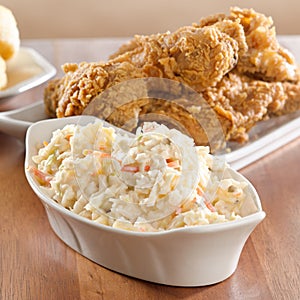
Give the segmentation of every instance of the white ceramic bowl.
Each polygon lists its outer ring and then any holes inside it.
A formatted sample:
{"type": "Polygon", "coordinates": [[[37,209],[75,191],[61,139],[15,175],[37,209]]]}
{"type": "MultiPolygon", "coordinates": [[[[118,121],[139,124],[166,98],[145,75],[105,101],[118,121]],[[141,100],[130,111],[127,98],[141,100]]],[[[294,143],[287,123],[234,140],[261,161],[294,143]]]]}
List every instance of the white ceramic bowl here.
{"type": "MultiPolygon", "coordinates": [[[[251,199],[250,206],[254,207],[254,212],[238,220],[226,223],[206,225],[176,229],[162,232],[133,232],[113,228],[90,221],[71,212],[55,202],[42,193],[37,182],[27,170],[27,166],[33,165],[31,157],[37,153],[36,145],[45,140],[49,140],[53,131],[58,128],[62,128],[67,124],[78,122],[78,117],[70,117],[68,118],[47,120],[38,122],[29,127],[26,138],[26,148],[25,171],[28,182],[44,206],[50,223],[55,233],[69,246],[84,256],[104,267],[130,276],[149,281],[168,285],[181,286],[202,286],[216,283],[224,280],[233,274],[237,267],[240,255],[246,240],[254,229],[265,217],[265,213],[262,209],[259,197],[250,182],[247,193],[251,199]]],[[[226,173],[236,179],[247,181],[244,177],[232,169],[228,169],[226,173]]],[[[83,118],[88,124],[94,117],[80,117],[82,122],[83,118]]]]}

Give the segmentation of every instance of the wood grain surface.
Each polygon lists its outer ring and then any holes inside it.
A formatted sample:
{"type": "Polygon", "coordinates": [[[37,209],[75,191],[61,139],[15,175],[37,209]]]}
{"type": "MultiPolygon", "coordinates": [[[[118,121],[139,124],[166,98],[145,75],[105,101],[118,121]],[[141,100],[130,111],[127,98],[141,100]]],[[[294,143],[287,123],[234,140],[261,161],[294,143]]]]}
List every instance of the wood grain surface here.
{"type": "MultiPolygon", "coordinates": [[[[294,141],[243,169],[241,171],[255,186],[261,198],[263,208],[267,215],[264,221],[257,227],[248,240],[243,250],[236,272],[224,282],[207,287],[185,288],[173,287],[150,283],[115,273],[96,264],[83,257],[64,244],[54,233],[50,227],[43,206],[30,188],[24,175],[24,143],[0,132],[0,300],[23,299],[55,300],[61,299],[214,299],[300,299],[300,232],[300,168],[300,138],[294,141]]],[[[24,40],[23,45],[34,47],[59,69],[62,63],[86,60],[90,61],[103,59],[123,41],[121,40],[24,40]]],[[[42,99],[44,85],[0,103],[0,111],[12,109],[42,99]]]]}

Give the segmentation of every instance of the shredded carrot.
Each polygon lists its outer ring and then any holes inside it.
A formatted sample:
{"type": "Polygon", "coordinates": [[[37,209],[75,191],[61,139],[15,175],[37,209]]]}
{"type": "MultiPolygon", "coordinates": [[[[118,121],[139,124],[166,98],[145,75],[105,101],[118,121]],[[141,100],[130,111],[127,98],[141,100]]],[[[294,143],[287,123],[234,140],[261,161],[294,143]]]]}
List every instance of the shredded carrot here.
{"type": "Polygon", "coordinates": [[[28,171],[32,173],[36,178],[39,182],[41,184],[46,186],[50,186],[50,182],[52,178],[52,176],[43,172],[39,170],[36,167],[30,166],[28,167],[28,171]]]}
{"type": "Polygon", "coordinates": [[[204,203],[208,209],[212,212],[216,212],[216,211],[215,207],[209,202],[210,201],[204,200],[204,203]]]}
{"type": "Polygon", "coordinates": [[[179,162],[178,160],[174,160],[166,159],[167,165],[168,167],[175,168],[179,168],[180,166],[179,162]]]}
{"type": "Polygon", "coordinates": [[[135,173],[139,171],[139,167],[134,165],[124,165],[121,169],[121,171],[126,172],[135,173]]]}
{"type": "Polygon", "coordinates": [[[110,158],[111,156],[111,154],[109,153],[99,151],[95,151],[90,149],[87,149],[83,150],[83,155],[94,154],[96,154],[98,157],[103,158],[110,158]]]}
{"type": "Polygon", "coordinates": [[[101,158],[110,158],[111,156],[111,154],[103,152],[100,153],[99,151],[99,154],[101,158]]]}
{"type": "Polygon", "coordinates": [[[150,165],[145,165],[144,170],[146,172],[150,171],[150,165]]]}
{"type": "Polygon", "coordinates": [[[202,197],[204,198],[204,203],[208,209],[212,212],[216,212],[216,211],[215,207],[211,204],[212,203],[208,201],[205,197],[204,191],[201,189],[202,188],[198,186],[196,190],[197,190],[197,194],[202,197]]]}
{"type": "Polygon", "coordinates": [[[197,194],[200,196],[203,196],[203,190],[198,186],[196,190],[197,190],[197,194]]]}
{"type": "Polygon", "coordinates": [[[175,212],[176,215],[179,215],[182,211],[182,207],[178,207],[175,212]]]}
{"type": "Polygon", "coordinates": [[[101,151],[106,150],[107,150],[108,147],[104,144],[99,144],[99,150],[103,150],[101,151]]]}
{"type": "Polygon", "coordinates": [[[65,140],[66,138],[69,142],[70,140],[70,138],[74,135],[70,133],[70,134],[65,135],[65,140]]]}

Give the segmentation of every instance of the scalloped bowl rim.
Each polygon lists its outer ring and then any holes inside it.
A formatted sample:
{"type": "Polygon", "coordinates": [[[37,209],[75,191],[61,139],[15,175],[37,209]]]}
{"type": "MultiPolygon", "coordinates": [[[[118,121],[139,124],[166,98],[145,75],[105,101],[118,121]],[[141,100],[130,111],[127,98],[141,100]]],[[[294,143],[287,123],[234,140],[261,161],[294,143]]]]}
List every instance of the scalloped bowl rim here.
{"type": "MultiPolygon", "coordinates": [[[[32,189],[43,202],[63,214],[66,214],[70,217],[105,230],[127,234],[148,236],[146,235],[160,235],[180,231],[187,231],[208,232],[218,230],[226,230],[232,227],[235,227],[244,222],[249,222],[254,219],[262,219],[265,217],[265,213],[262,209],[261,202],[257,192],[249,180],[239,173],[231,168],[228,168],[233,175],[239,179],[247,182],[255,198],[255,203],[257,206],[257,212],[246,216],[239,219],[223,223],[208,224],[206,225],[190,226],[155,232],[140,232],[132,231],[116,228],[98,223],[78,215],[65,208],[61,205],[42,192],[31,174],[27,171],[27,167],[30,165],[29,161],[31,152],[27,150],[31,148],[30,139],[32,129],[38,127],[59,121],[63,124],[73,124],[76,119],[87,117],[88,121],[98,118],[91,116],[76,116],[60,119],[50,119],[39,121],[30,125],[27,132],[26,139],[26,147],[25,170],[26,177],[32,189]]],[[[56,127],[61,128],[61,125],[56,127]]]]}

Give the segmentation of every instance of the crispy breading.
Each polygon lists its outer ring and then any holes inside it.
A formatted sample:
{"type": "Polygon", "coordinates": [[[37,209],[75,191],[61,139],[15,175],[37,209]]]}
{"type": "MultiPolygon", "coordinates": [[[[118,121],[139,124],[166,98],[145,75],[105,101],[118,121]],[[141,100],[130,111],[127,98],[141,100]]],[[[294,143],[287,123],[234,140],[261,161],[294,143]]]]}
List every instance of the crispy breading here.
{"type": "Polygon", "coordinates": [[[280,108],[284,107],[287,97],[282,82],[274,82],[270,83],[259,80],[255,80],[247,76],[239,74],[235,72],[231,72],[225,76],[217,86],[209,88],[203,93],[203,96],[220,117],[222,126],[227,140],[229,139],[241,142],[247,141],[248,137],[247,133],[258,121],[266,119],[271,105],[273,111],[280,110],[280,108]]]}
{"type": "MultiPolygon", "coordinates": [[[[107,62],[72,64],[67,64],[63,67],[66,74],[63,78],[51,81],[45,91],[45,104],[49,115],[61,117],[81,114],[97,96],[120,83],[133,79],[154,77],[170,79],[188,86],[206,101],[220,123],[226,139],[245,143],[248,138],[247,132],[261,120],[294,111],[300,109],[300,88],[299,71],[292,55],[288,50],[281,47],[277,40],[272,18],[256,12],[252,9],[243,9],[232,7],[229,15],[218,14],[204,18],[190,26],[183,27],[172,33],[155,34],[148,36],[136,36],[112,55],[107,62]]],[[[112,90],[110,97],[103,98],[96,109],[99,116],[118,126],[130,123],[129,129],[145,119],[163,120],[168,123],[174,123],[194,138],[197,144],[207,144],[208,140],[204,131],[190,112],[195,110],[208,125],[212,124],[212,117],[202,105],[191,100],[177,99],[176,94],[172,89],[151,96],[151,84],[142,87],[138,86],[136,91],[124,89],[119,95],[112,90]],[[165,94],[175,94],[172,102],[163,101],[165,94]],[[132,102],[128,97],[134,97],[132,102]]]]}
{"type": "Polygon", "coordinates": [[[275,29],[272,18],[256,12],[252,9],[241,9],[237,7],[232,7],[229,16],[223,15],[219,15],[202,19],[199,23],[199,27],[207,26],[208,23],[211,26],[220,26],[219,23],[224,24],[224,21],[229,20],[233,22],[237,22],[243,26],[243,30],[245,34],[248,49],[244,54],[239,56],[237,67],[238,72],[242,74],[246,74],[265,81],[297,81],[297,66],[292,55],[287,49],[283,49],[278,42],[275,29]]]}
{"type": "Polygon", "coordinates": [[[120,82],[134,78],[153,77],[167,78],[185,83],[196,90],[200,91],[219,82],[225,74],[236,66],[238,55],[238,42],[216,27],[196,28],[191,26],[179,29],[177,32],[150,36],[135,36],[135,42],[139,45],[129,52],[121,54],[105,63],[82,63],[70,69],[68,65],[64,66],[65,76],[58,82],[50,82],[45,92],[45,102],[49,113],[53,114],[55,106],[57,117],[80,114],[95,96],[111,86],[120,82]],[[58,88],[53,88],[54,84],[58,88]]]}

